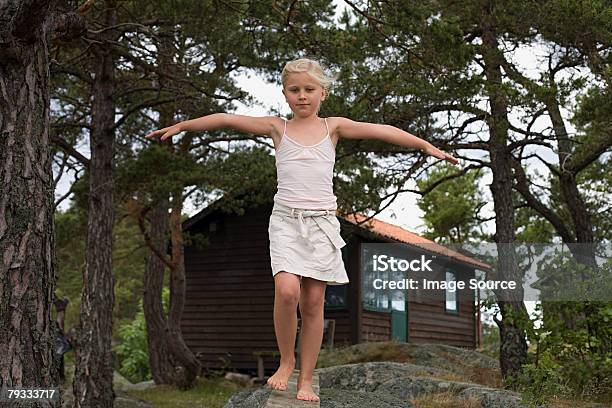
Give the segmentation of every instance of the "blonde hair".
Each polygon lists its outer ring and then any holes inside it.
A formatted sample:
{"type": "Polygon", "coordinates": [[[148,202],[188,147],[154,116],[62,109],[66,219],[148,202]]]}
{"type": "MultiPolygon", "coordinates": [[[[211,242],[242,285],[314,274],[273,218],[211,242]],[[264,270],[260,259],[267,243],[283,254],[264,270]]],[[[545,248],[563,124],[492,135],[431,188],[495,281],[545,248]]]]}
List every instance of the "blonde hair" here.
{"type": "Polygon", "coordinates": [[[284,88],[289,74],[306,72],[321,85],[327,95],[332,84],[337,78],[334,76],[330,76],[325,73],[318,61],[306,58],[301,58],[286,63],[281,74],[281,81],[284,88]]]}

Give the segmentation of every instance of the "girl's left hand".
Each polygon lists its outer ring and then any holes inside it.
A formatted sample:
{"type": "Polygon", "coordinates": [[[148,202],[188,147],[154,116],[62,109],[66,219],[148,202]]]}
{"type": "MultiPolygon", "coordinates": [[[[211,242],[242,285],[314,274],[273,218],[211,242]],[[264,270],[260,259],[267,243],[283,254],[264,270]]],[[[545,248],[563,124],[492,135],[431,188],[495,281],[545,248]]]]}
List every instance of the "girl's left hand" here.
{"type": "Polygon", "coordinates": [[[458,159],[447,153],[442,151],[431,144],[428,144],[428,146],[422,150],[426,153],[439,159],[442,159],[447,161],[454,165],[458,165],[459,162],[458,159]]]}

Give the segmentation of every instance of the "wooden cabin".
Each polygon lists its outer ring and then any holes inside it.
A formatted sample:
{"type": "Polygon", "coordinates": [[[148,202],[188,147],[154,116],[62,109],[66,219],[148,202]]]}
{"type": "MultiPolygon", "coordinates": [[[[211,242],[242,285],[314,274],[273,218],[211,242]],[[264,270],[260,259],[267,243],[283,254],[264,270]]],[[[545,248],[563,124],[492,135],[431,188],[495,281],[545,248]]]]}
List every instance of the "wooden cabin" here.
{"type": "MultiPolygon", "coordinates": [[[[221,210],[222,206],[217,202],[184,222],[182,227],[193,242],[185,247],[186,287],[186,300],[181,325],[186,344],[195,353],[206,368],[213,369],[223,367],[245,372],[254,372],[258,361],[253,353],[277,351],[273,322],[274,286],[269,257],[268,222],[273,203],[261,205],[247,209],[243,215],[229,214],[221,210]],[[202,244],[204,236],[208,242],[202,244]]],[[[432,279],[460,279],[465,281],[474,276],[476,269],[485,271],[490,268],[487,264],[442,246],[400,227],[375,219],[357,226],[364,218],[339,217],[342,235],[347,244],[342,250],[350,284],[326,287],[325,318],[335,320],[334,345],[338,346],[373,341],[385,341],[393,339],[404,342],[425,343],[440,343],[468,348],[477,347],[479,339],[479,316],[474,290],[457,291],[451,295],[442,289],[437,297],[414,295],[409,291],[396,291],[392,294],[381,290],[374,290],[370,284],[371,272],[362,260],[363,249],[377,243],[395,243],[414,257],[425,254],[438,259],[428,277],[432,279]]],[[[266,358],[265,369],[272,372],[278,367],[278,359],[266,358]]]]}

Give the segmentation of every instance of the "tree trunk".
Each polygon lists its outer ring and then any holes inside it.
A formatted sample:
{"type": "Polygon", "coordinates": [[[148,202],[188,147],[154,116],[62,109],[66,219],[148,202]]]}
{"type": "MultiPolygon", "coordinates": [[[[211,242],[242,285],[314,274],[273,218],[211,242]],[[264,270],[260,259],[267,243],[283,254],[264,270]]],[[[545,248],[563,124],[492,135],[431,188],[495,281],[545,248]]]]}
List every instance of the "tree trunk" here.
{"type": "Polygon", "coordinates": [[[170,231],[171,235],[173,268],[171,269],[170,284],[170,304],[168,318],[168,327],[169,335],[172,341],[169,343],[172,353],[180,364],[180,368],[177,372],[177,386],[182,389],[187,389],[192,387],[200,371],[201,365],[193,353],[185,344],[180,327],[180,322],[184,308],[185,298],[185,279],[184,246],[182,231],[181,215],[183,203],[182,189],[177,191],[173,192],[172,197],[170,224],[170,231]]]}
{"type": "Polygon", "coordinates": [[[559,178],[561,194],[564,202],[569,210],[576,240],[579,245],[572,245],[566,242],[577,261],[592,268],[596,268],[595,253],[593,245],[593,226],[585,203],[579,191],[574,171],[570,168],[569,163],[572,153],[571,143],[556,100],[548,100],[546,103],[558,144],[559,150],[559,178]]]}
{"type": "MultiPolygon", "coordinates": [[[[49,2],[38,2],[40,17],[29,20],[22,1],[2,2],[0,14],[3,25],[0,33],[0,154],[0,387],[58,387],[59,381],[57,362],[53,357],[54,342],[51,311],[56,281],[55,268],[55,248],[53,220],[54,198],[49,135],[49,109],[50,93],[48,44],[50,37],[44,20],[49,10],[49,2]]],[[[11,403],[11,407],[60,407],[58,398],[55,402],[11,403]]]]}
{"type": "MultiPolygon", "coordinates": [[[[498,279],[511,280],[521,283],[522,277],[516,259],[514,248],[514,219],[512,199],[512,156],[507,144],[508,135],[507,102],[502,86],[501,57],[494,27],[495,23],[489,9],[483,8],[481,27],[483,31],[483,57],[485,65],[486,82],[485,86],[489,95],[491,114],[487,121],[490,131],[489,148],[493,180],[490,188],[493,196],[496,225],[495,239],[498,251],[498,279]]],[[[527,360],[527,348],[524,325],[527,321],[527,313],[522,297],[522,289],[511,294],[496,292],[503,321],[497,320],[500,330],[500,364],[503,378],[515,376],[520,373],[522,364],[527,360]]]]}
{"type": "MultiPolygon", "coordinates": [[[[167,262],[170,267],[170,303],[167,319],[162,308],[162,294],[164,263],[153,251],[149,252],[145,282],[145,315],[147,326],[150,365],[154,381],[158,384],[163,383],[175,385],[182,389],[192,388],[199,373],[200,364],[183,340],[180,323],[185,301],[185,277],[181,215],[183,202],[182,188],[172,194],[172,216],[168,215],[169,203],[166,198],[155,204],[150,221],[150,231],[151,245],[155,246],[156,252],[162,256],[166,254],[168,241],[166,237],[170,222],[172,249],[171,259],[167,262]]],[[[171,40],[172,32],[162,28],[162,35],[159,44],[159,65],[161,69],[172,69],[176,48],[171,40]]],[[[171,104],[160,107],[159,123],[165,126],[173,124],[176,107],[171,104]]],[[[160,77],[159,82],[161,89],[171,85],[166,77],[160,77]]],[[[174,149],[170,140],[163,145],[169,149],[174,149]]]]}
{"type": "MultiPolygon", "coordinates": [[[[112,257],[113,227],[115,215],[113,169],[115,108],[113,97],[115,86],[115,61],[113,55],[103,46],[92,45],[93,49],[99,63],[94,67],[95,76],[93,85],[92,120],[92,129],[90,141],[91,156],[89,170],[89,199],[86,253],[86,265],[84,269],[80,324],[76,345],[75,375],[73,384],[75,407],[112,407],[115,395],[112,382],[115,363],[111,347],[112,333],[112,316],[114,300],[114,281],[112,273],[112,257]]],[[[112,26],[116,24],[117,17],[114,2],[106,2],[105,17],[105,26],[112,26]]],[[[101,41],[112,37],[112,30],[108,30],[102,36],[101,41]]]]}
{"type": "MultiPolygon", "coordinates": [[[[143,304],[146,323],[149,361],[153,379],[156,384],[176,384],[175,377],[175,361],[172,357],[168,343],[172,340],[168,336],[167,322],[162,303],[162,294],[165,264],[153,251],[149,251],[147,258],[144,280],[144,299],[143,304]]],[[[165,200],[155,204],[149,220],[151,244],[155,246],[158,252],[164,254],[167,249],[168,216],[169,201],[165,200]]]]}

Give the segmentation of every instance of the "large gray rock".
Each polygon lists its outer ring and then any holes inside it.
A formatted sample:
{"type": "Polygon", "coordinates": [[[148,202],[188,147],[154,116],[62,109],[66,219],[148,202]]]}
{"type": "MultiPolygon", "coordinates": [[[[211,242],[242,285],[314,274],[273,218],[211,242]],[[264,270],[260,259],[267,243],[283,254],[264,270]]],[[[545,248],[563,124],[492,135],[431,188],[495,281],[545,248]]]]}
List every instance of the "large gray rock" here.
{"type": "MultiPolygon", "coordinates": [[[[413,408],[412,399],[425,395],[433,395],[443,393],[455,395],[458,400],[478,400],[483,408],[524,408],[520,401],[520,395],[506,390],[485,387],[474,383],[455,381],[437,377],[453,376],[450,371],[438,368],[425,367],[413,364],[386,362],[371,362],[330,367],[316,370],[319,377],[321,408],[358,408],[365,407],[388,408],[413,408]]],[[[235,394],[223,408],[263,408],[270,393],[265,387],[235,394]]]]}
{"type": "Polygon", "coordinates": [[[525,407],[520,402],[520,395],[506,390],[485,387],[474,383],[462,382],[424,376],[442,376],[450,371],[418,366],[419,365],[385,362],[369,362],[371,363],[354,364],[331,367],[318,370],[321,392],[322,396],[325,389],[352,391],[375,395],[388,395],[396,398],[401,401],[409,401],[419,396],[443,393],[450,393],[456,395],[458,399],[468,399],[472,398],[480,401],[483,408],[521,408],[525,407]]]}
{"type": "Polygon", "coordinates": [[[321,388],[328,388],[349,389],[363,391],[372,391],[378,388],[382,384],[395,379],[409,377],[440,376],[444,377],[453,373],[446,370],[421,366],[407,363],[383,362],[371,362],[367,363],[353,364],[330,367],[316,370],[319,374],[319,383],[321,388]]]}
{"type": "MultiPolygon", "coordinates": [[[[321,408],[362,408],[366,407],[387,408],[416,408],[413,404],[382,392],[363,392],[351,390],[321,389],[320,392],[321,403],[320,404],[321,408]]],[[[271,391],[263,387],[258,389],[239,392],[230,398],[230,399],[223,408],[264,408],[271,391]]]]}
{"type": "Polygon", "coordinates": [[[223,408],[264,408],[271,392],[270,388],[262,387],[254,390],[248,390],[239,392],[235,394],[231,397],[223,408]]]}
{"type": "Polygon", "coordinates": [[[321,389],[320,394],[321,402],[320,404],[321,408],[362,408],[366,407],[387,408],[417,408],[409,402],[383,392],[369,392],[351,391],[332,389],[321,389]]]}
{"type": "Polygon", "coordinates": [[[323,366],[333,366],[372,361],[396,361],[402,363],[412,363],[417,365],[446,370],[461,375],[470,375],[472,369],[499,370],[499,364],[498,360],[484,354],[472,350],[439,344],[423,344],[388,342],[367,342],[329,351],[323,350],[320,355],[319,359],[323,366]]]}
{"type": "Polygon", "coordinates": [[[500,407],[509,408],[521,408],[525,406],[521,402],[521,398],[519,394],[504,390],[480,387],[471,387],[463,390],[457,395],[461,398],[466,399],[473,398],[479,400],[483,408],[496,408],[500,407]]]}

